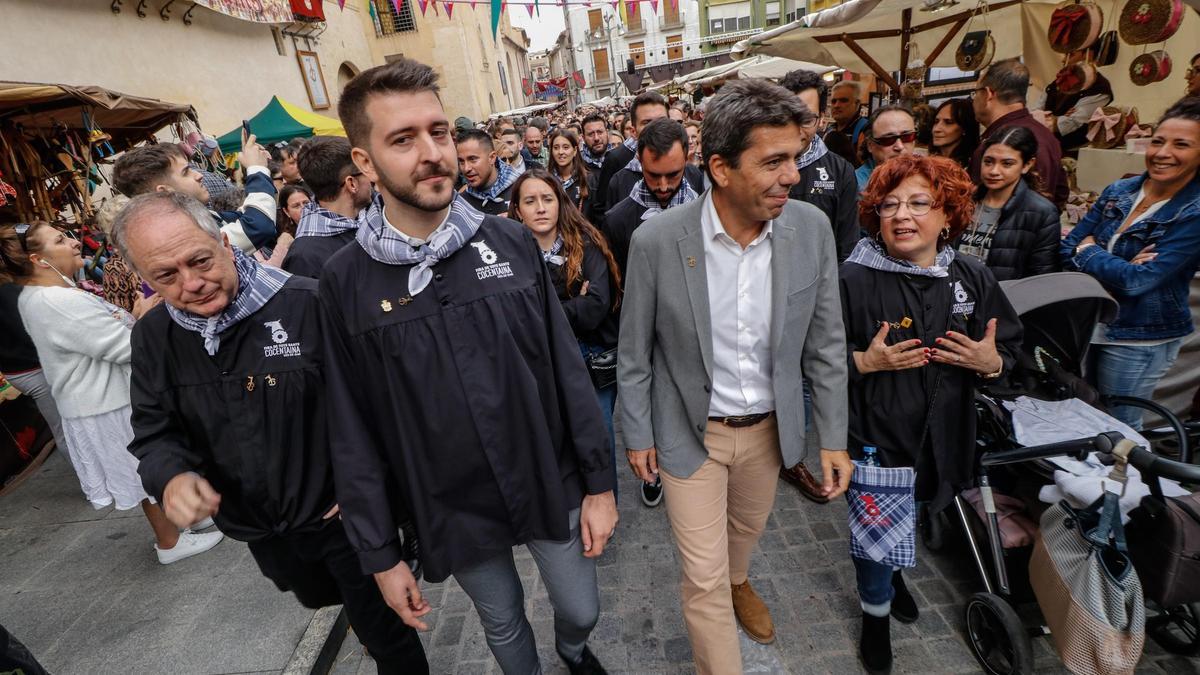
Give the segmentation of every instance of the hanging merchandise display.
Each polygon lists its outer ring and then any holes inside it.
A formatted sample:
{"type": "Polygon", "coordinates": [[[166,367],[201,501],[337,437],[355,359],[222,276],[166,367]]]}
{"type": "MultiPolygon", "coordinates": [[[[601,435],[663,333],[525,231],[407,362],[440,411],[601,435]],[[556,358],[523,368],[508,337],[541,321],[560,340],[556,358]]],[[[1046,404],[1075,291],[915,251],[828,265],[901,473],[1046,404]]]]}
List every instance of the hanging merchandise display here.
{"type": "Polygon", "coordinates": [[[1114,0],[1106,17],[1107,29],[1099,37],[1094,58],[1094,62],[1097,67],[1103,67],[1113,65],[1116,61],[1119,50],[1120,37],[1115,27],[1117,20],[1117,0],[1114,0]]]}
{"type": "Polygon", "coordinates": [[[1138,122],[1138,115],[1136,107],[1128,110],[1121,107],[1113,106],[1105,106],[1096,110],[1091,117],[1088,123],[1087,137],[1092,148],[1111,149],[1123,143],[1125,135],[1130,126],[1135,126],[1138,122]]]}
{"type": "Polygon", "coordinates": [[[1130,78],[1135,85],[1144,86],[1163,81],[1170,75],[1172,64],[1169,54],[1164,50],[1155,50],[1137,56],[1130,65],[1130,78]]]}
{"type": "Polygon", "coordinates": [[[1121,13],[1118,28],[1122,40],[1131,45],[1146,45],[1165,41],[1177,32],[1181,24],[1186,7],[1182,0],[1127,0],[1121,13]]]}
{"type": "Polygon", "coordinates": [[[920,50],[916,41],[909,41],[908,46],[908,55],[907,66],[904,72],[904,79],[900,89],[902,98],[915,100],[922,98],[927,68],[924,60],[920,54],[920,50]]]}
{"type": "Polygon", "coordinates": [[[1068,53],[1085,49],[1098,40],[1103,24],[1103,13],[1099,6],[1091,2],[1076,3],[1072,0],[1060,4],[1052,13],[1048,34],[1051,48],[1060,53],[1068,53]]]}
{"type": "Polygon", "coordinates": [[[1056,75],[1055,82],[1060,93],[1068,95],[1073,95],[1090,88],[1096,83],[1098,73],[1094,64],[1087,62],[1081,62],[1064,66],[1056,75]]]}
{"type": "Polygon", "coordinates": [[[961,70],[967,72],[977,71],[989,65],[994,57],[995,45],[987,19],[987,2],[980,2],[968,21],[963,39],[957,48],[955,54],[955,64],[961,70]],[[976,17],[982,14],[984,30],[971,30],[976,17]]]}

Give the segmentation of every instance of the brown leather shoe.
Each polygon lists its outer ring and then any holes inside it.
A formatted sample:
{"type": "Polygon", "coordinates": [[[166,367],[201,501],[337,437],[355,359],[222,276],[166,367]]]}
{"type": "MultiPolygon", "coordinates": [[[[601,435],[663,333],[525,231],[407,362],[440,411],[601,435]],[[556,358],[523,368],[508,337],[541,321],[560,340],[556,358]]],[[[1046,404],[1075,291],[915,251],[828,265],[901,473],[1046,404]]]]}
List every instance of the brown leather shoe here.
{"type": "Polygon", "coordinates": [[[791,468],[780,468],[780,477],[790,484],[798,488],[801,494],[808,499],[819,504],[825,504],[829,502],[829,498],[822,493],[822,485],[808,470],[802,462],[791,468]]]}
{"type": "Polygon", "coordinates": [[[733,607],[739,624],[751,639],[762,644],[769,644],[775,641],[775,631],[768,609],[765,604],[755,592],[748,581],[740,585],[731,586],[733,607]]]}

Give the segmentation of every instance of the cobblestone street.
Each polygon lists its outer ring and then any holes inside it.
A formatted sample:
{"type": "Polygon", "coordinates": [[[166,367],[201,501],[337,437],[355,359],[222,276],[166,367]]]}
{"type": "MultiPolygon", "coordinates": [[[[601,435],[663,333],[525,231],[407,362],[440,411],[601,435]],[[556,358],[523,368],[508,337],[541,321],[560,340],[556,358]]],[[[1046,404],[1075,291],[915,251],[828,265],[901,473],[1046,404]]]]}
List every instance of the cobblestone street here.
{"type": "MultiPolygon", "coordinates": [[[[751,583],[769,606],[776,626],[777,642],[765,647],[741,635],[744,669],[748,673],[861,673],[856,651],[861,612],[854,591],[854,573],[847,556],[846,508],[841,501],[822,507],[808,502],[792,487],[780,481],[773,513],[751,568],[751,583]]],[[[612,547],[599,561],[602,614],[589,645],[610,673],[694,673],[679,601],[679,570],[664,507],[646,509],[637,497],[637,486],[622,464],[620,522],[612,547]]],[[[918,567],[905,575],[921,609],[921,619],[911,626],[892,621],[896,673],[972,673],[980,670],[962,637],[963,599],[982,589],[966,551],[932,555],[921,548],[918,567]]],[[[500,673],[489,652],[471,602],[452,579],[443,584],[427,585],[424,592],[435,609],[425,618],[431,630],[423,636],[433,673],[500,673]]],[[[527,612],[536,633],[544,671],[548,673],[567,673],[554,651],[551,607],[531,557],[521,548],[516,560],[527,592],[527,612]]],[[[1200,660],[1171,656],[1148,639],[1140,673],[1200,673],[1200,660]]],[[[332,672],[337,675],[376,673],[352,634],[347,637],[332,672]]],[[[1033,641],[1039,673],[1065,673],[1048,638],[1033,641]]]]}

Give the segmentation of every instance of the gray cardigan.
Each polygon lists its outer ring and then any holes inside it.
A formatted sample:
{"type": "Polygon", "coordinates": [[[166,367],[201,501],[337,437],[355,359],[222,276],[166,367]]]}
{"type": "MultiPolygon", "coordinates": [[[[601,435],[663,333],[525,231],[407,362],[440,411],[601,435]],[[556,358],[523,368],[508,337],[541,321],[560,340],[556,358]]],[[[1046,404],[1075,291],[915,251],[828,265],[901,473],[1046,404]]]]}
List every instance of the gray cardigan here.
{"type": "MultiPolygon", "coordinates": [[[[700,198],[651,218],[633,233],[620,324],[618,377],[621,423],[626,447],[639,450],[655,446],[659,467],[676,477],[689,477],[708,457],[703,441],[712,388],[712,342],[701,214],[710,192],[700,198]]],[[[846,449],[848,415],[846,345],[839,294],[836,247],[827,216],[814,206],[790,200],[772,227],[771,347],[773,351],[773,383],[783,463],[790,468],[806,456],[802,379],[811,380],[814,426],[821,448],[846,449]]]]}

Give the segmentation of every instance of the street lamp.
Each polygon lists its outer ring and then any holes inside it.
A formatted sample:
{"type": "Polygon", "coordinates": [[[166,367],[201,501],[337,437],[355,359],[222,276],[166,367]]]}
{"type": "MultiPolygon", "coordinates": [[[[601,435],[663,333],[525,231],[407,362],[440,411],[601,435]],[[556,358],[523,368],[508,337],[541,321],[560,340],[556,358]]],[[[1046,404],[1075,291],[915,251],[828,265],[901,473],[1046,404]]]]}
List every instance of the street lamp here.
{"type": "MultiPolygon", "coordinates": [[[[611,12],[603,12],[603,27],[597,27],[595,31],[590,31],[586,34],[593,40],[607,40],[608,48],[608,54],[610,58],[610,80],[618,82],[614,88],[614,93],[618,92],[621,82],[617,74],[615,52],[613,48],[613,34],[624,35],[625,31],[624,27],[619,26],[615,29],[611,26],[615,19],[619,25],[619,19],[611,12]]],[[[579,45],[575,49],[582,53],[584,45],[579,45]]]]}

